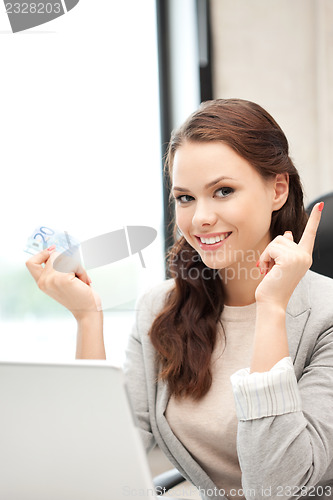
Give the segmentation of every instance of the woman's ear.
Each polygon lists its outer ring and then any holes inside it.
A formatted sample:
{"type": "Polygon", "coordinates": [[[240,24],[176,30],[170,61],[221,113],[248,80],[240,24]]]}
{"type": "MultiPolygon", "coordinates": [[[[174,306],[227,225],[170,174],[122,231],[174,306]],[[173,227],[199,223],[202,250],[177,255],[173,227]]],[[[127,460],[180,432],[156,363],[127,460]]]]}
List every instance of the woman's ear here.
{"type": "Polygon", "coordinates": [[[272,206],[273,210],[279,210],[283,206],[286,201],[288,197],[289,191],[289,174],[284,173],[282,174],[277,174],[273,185],[274,189],[274,194],[272,202],[273,202],[272,206]]]}

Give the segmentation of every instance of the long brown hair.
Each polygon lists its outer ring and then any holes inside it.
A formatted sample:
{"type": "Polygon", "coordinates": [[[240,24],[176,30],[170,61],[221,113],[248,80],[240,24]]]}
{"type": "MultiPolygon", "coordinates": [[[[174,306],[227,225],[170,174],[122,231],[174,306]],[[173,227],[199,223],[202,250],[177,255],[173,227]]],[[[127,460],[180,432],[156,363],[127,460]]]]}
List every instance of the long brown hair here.
{"type": "MultiPolygon", "coordinates": [[[[168,255],[170,277],[174,278],[174,286],[168,294],[164,307],[152,324],[150,331],[151,341],[157,352],[157,356],[160,367],[160,377],[168,383],[170,393],[176,396],[188,396],[198,400],[207,393],[212,383],[210,365],[211,357],[216,341],[217,328],[224,305],[224,295],[223,284],[217,270],[208,268],[202,261],[199,255],[187,242],[184,237],[179,237],[175,242],[168,255]]],[[[186,121],[181,127],[172,133],[166,156],[165,169],[171,182],[174,156],[176,151],[185,141],[194,142],[222,141],[249,162],[264,179],[274,178],[278,174],[285,173],[289,174],[289,192],[287,200],[283,206],[272,214],[270,229],[271,239],[287,230],[291,230],[297,243],[303,232],[307,219],[303,202],[303,192],[299,175],[289,155],[288,141],[276,121],[260,106],[252,102],[239,99],[220,99],[203,103],[186,121]]]]}

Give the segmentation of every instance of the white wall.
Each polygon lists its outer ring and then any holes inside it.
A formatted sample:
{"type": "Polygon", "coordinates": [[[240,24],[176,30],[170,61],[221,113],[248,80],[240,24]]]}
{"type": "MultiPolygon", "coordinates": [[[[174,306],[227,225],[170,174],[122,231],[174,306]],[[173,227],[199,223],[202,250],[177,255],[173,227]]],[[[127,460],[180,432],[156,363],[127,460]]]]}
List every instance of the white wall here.
{"type": "Polygon", "coordinates": [[[278,122],[288,137],[292,156],[302,178],[307,202],[333,189],[333,171],[332,167],[333,153],[333,97],[332,93],[333,79],[333,3],[328,0],[211,0],[211,13],[213,36],[214,98],[236,97],[248,99],[256,102],[268,110],[278,122]]]}

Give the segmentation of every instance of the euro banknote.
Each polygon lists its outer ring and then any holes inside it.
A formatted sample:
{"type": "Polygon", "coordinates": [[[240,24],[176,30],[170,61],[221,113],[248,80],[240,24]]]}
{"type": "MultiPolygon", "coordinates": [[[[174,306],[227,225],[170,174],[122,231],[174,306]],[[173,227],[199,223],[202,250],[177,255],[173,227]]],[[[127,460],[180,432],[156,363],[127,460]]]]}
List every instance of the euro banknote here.
{"type": "Polygon", "coordinates": [[[38,226],[29,237],[26,244],[25,252],[34,255],[45,249],[49,248],[50,246],[55,245],[57,252],[66,252],[72,248],[72,247],[76,247],[80,244],[78,240],[65,231],[59,231],[46,226],[38,226]]]}

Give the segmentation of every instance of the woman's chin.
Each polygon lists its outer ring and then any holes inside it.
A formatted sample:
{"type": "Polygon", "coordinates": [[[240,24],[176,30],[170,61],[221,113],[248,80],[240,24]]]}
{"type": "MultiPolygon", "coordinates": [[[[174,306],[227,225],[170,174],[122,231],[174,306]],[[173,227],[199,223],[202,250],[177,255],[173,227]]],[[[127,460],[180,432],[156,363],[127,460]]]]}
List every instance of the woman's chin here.
{"type": "Polygon", "coordinates": [[[203,262],[208,268],[218,270],[225,268],[227,265],[225,261],[217,260],[216,260],[209,258],[208,259],[201,255],[201,258],[203,262]]]}

